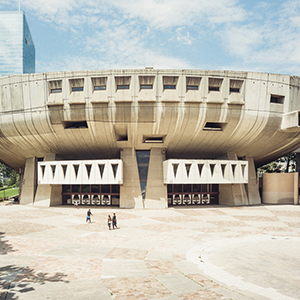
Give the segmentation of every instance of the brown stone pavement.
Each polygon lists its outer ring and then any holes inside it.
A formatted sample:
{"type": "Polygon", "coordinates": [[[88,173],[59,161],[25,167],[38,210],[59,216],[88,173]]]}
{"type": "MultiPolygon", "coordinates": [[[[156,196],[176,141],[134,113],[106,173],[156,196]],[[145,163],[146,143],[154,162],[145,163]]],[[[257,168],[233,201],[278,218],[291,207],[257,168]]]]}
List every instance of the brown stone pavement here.
{"type": "Polygon", "coordinates": [[[281,206],[226,207],[216,206],[173,208],[157,210],[138,209],[91,208],[93,215],[91,224],[85,222],[86,208],[77,208],[64,206],[48,208],[14,205],[0,205],[0,299],[157,299],[168,300],[191,299],[300,299],[300,206],[285,205],[281,206]],[[119,229],[109,231],[106,224],[107,214],[117,214],[119,229]]]}

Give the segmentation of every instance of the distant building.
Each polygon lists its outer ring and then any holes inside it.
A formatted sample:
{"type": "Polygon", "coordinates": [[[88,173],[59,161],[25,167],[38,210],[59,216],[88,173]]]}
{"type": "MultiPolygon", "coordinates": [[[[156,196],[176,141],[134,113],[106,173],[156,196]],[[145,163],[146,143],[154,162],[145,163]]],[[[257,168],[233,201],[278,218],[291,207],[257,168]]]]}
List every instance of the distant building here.
{"type": "Polygon", "coordinates": [[[0,12],[0,75],[4,76],[27,73],[35,73],[35,48],[28,25],[26,20],[25,13],[17,11],[13,12],[0,12]]]}

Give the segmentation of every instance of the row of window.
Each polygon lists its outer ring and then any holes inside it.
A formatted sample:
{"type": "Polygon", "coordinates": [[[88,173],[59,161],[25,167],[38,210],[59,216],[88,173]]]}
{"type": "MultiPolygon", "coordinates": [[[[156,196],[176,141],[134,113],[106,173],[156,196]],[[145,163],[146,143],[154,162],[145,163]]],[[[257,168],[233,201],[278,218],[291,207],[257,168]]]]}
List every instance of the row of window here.
{"type": "MultiPolygon", "coordinates": [[[[185,90],[199,90],[199,86],[193,85],[187,85],[185,90]]],[[[130,88],[130,86],[128,85],[117,85],[117,90],[125,90],[130,88]]],[[[176,85],[164,85],[164,90],[174,90],[176,89],[176,85]]],[[[79,92],[84,90],[83,86],[81,87],[73,87],[71,88],[72,92],[79,92]]],[[[153,89],[153,85],[140,85],[140,90],[147,89],[153,89]]],[[[94,91],[97,91],[106,90],[106,86],[94,86],[94,91]]],[[[55,89],[51,89],[51,93],[60,93],[62,92],[62,88],[53,88],[55,89]]],[[[240,89],[238,88],[230,88],[230,93],[240,93],[240,89]]],[[[217,87],[209,86],[209,91],[220,91],[220,87],[217,87]]]]}
{"type": "MultiPolygon", "coordinates": [[[[177,88],[178,76],[163,76],[163,90],[174,90],[177,88]]],[[[153,76],[139,76],[140,90],[149,89],[153,89],[155,77],[153,76]]],[[[116,85],[116,90],[125,90],[130,88],[130,84],[131,78],[129,75],[124,77],[115,77],[116,85]]],[[[97,78],[92,78],[93,91],[97,91],[106,90],[107,77],[101,77],[97,78]]],[[[201,81],[201,77],[186,77],[186,90],[199,90],[200,83],[201,81]]],[[[79,79],[69,79],[70,87],[72,92],[79,92],[84,90],[84,79],[83,78],[79,79]]],[[[221,86],[224,80],[220,78],[209,78],[208,89],[210,91],[220,91],[221,86]]],[[[238,80],[230,79],[230,85],[229,89],[230,93],[240,93],[244,82],[243,80],[238,80]]],[[[48,81],[51,93],[58,93],[62,92],[62,80],[57,80],[53,81],[48,81]]]]}

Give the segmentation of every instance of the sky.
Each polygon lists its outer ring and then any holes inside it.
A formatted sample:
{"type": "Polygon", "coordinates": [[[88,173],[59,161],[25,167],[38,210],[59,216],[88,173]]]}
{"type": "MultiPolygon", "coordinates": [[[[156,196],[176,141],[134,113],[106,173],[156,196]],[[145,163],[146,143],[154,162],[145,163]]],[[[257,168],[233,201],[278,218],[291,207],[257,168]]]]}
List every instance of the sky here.
{"type": "MultiPolygon", "coordinates": [[[[36,50],[36,72],[118,69],[135,69],[149,67],[157,69],[190,69],[252,71],[296,75],[300,75],[300,0],[281,1],[227,0],[42,0],[20,0],[21,10],[25,12],[36,50]]],[[[0,0],[0,11],[14,11],[19,9],[19,0],[0,0]]]]}

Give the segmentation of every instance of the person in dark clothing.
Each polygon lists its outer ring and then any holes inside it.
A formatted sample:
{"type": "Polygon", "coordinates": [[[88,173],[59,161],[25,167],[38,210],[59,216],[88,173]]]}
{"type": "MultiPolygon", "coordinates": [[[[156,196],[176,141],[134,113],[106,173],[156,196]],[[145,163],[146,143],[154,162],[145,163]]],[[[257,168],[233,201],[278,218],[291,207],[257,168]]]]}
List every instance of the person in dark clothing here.
{"type": "Polygon", "coordinates": [[[115,213],[113,213],[112,221],[112,225],[113,229],[117,228],[117,221],[115,213]]]}
{"type": "Polygon", "coordinates": [[[108,215],[108,219],[107,223],[109,228],[110,231],[111,229],[111,227],[112,219],[110,215],[108,215]]]}
{"type": "Polygon", "coordinates": [[[87,215],[86,222],[89,222],[87,221],[91,222],[91,216],[93,215],[90,210],[90,208],[87,212],[87,215]]]}

